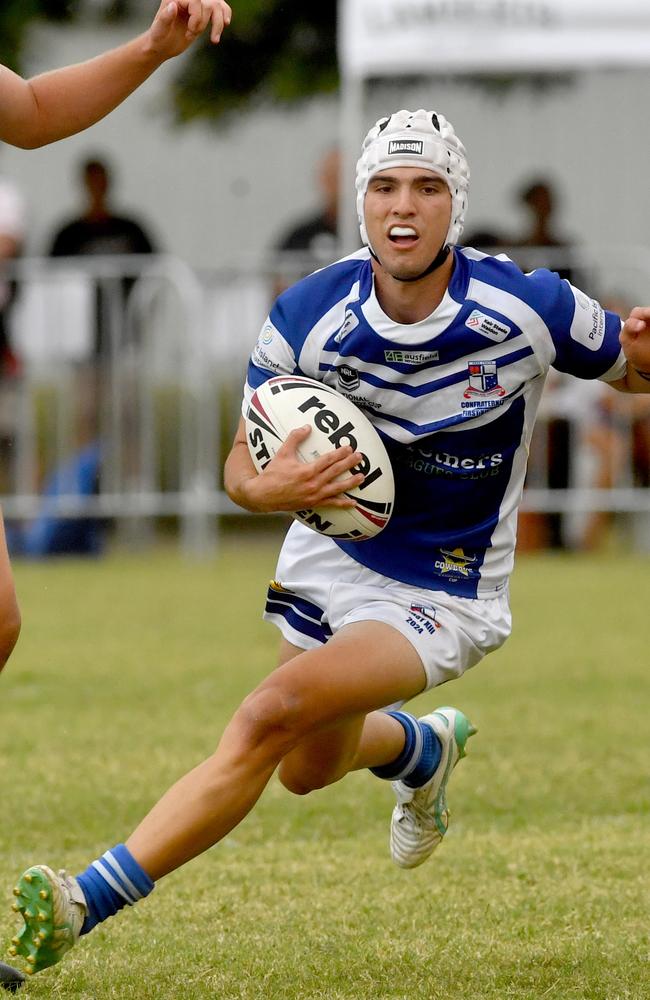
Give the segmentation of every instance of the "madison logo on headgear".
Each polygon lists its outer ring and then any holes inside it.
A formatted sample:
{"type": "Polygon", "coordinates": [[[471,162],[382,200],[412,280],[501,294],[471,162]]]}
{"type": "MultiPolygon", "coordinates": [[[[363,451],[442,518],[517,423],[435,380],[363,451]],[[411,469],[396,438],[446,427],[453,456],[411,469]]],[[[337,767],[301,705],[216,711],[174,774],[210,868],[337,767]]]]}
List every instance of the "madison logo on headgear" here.
{"type": "Polygon", "coordinates": [[[422,155],[423,151],[423,140],[416,140],[394,139],[389,141],[388,152],[389,155],[396,154],[413,154],[422,155]]]}
{"type": "Polygon", "coordinates": [[[486,362],[469,362],[468,367],[468,377],[469,383],[464,392],[464,398],[469,398],[477,395],[482,397],[491,396],[496,396],[500,397],[505,395],[505,389],[498,384],[497,363],[493,361],[486,362]]]}
{"type": "Polygon", "coordinates": [[[345,390],[354,391],[360,387],[360,380],[358,371],[347,364],[344,364],[337,367],[338,379],[340,387],[345,390]]]}

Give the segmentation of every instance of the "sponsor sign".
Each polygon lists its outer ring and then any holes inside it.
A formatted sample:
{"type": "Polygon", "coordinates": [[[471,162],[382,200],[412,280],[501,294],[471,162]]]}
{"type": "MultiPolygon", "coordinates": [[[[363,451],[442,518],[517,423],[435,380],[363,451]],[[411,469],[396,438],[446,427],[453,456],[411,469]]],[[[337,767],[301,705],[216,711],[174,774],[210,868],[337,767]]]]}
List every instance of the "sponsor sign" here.
{"type": "Polygon", "coordinates": [[[423,151],[423,140],[389,140],[388,155],[399,154],[422,155],[423,151]]]}
{"type": "Polygon", "coordinates": [[[466,321],[465,325],[472,330],[483,335],[496,342],[499,343],[506,339],[508,335],[511,331],[510,327],[483,313],[474,309],[466,321]]]}
{"type": "Polygon", "coordinates": [[[590,298],[578,289],[572,288],[576,302],[576,307],[570,331],[571,338],[591,351],[596,351],[602,346],[605,330],[605,314],[599,303],[594,299],[590,298]]]}
{"type": "Polygon", "coordinates": [[[414,351],[392,350],[384,350],[384,361],[414,366],[422,365],[439,360],[439,351],[414,351]]]}

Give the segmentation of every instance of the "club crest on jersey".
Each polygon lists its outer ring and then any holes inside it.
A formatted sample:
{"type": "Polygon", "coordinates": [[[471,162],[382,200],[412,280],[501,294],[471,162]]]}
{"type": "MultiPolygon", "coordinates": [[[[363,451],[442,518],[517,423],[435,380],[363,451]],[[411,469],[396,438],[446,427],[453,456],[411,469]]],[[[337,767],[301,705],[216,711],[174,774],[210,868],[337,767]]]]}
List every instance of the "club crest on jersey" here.
{"type": "Polygon", "coordinates": [[[498,343],[506,339],[508,335],[511,331],[510,327],[483,313],[474,309],[466,321],[465,325],[469,328],[481,334],[498,343]]]}
{"type": "Polygon", "coordinates": [[[340,329],[334,338],[334,343],[341,343],[344,338],[354,329],[359,325],[359,320],[353,311],[349,309],[347,309],[345,314],[344,321],[340,329]]]}
{"type": "Polygon", "coordinates": [[[451,580],[457,580],[461,578],[468,578],[476,572],[472,565],[477,562],[477,556],[468,556],[462,548],[457,548],[451,551],[440,549],[441,559],[435,561],[434,566],[439,572],[451,580]]]}
{"type": "Polygon", "coordinates": [[[469,362],[468,367],[468,385],[464,392],[464,398],[468,399],[474,396],[487,397],[501,397],[505,395],[505,389],[498,383],[497,363],[493,361],[485,362],[469,362]]]}
{"type": "Polygon", "coordinates": [[[358,371],[347,364],[337,366],[338,382],[341,389],[349,391],[354,391],[360,387],[360,380],[358,371]]]}

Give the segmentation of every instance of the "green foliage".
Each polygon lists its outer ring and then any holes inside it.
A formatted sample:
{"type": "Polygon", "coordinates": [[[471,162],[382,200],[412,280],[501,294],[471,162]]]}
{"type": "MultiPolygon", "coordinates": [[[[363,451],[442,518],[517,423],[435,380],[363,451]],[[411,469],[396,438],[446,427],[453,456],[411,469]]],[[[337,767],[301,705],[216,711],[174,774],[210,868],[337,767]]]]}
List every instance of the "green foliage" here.
{"type": "Polygon", "coordinates": [[[29,20],[42,12],[42,6],[39,0],[3,0],[0,10],[0,63],[5,65],[17,71],[20,67],[20,57],[26,29],[29,20]]]}
{"type": "MultiPolygon", "coordinates": [[[[149,900],[99,927],[55,968],[33,978],[20,994],[26,1000],[443,1000],[640,1000],[648,995],[648,816],[647,707],[650,694],[646,619],[650,593],[648,557],[533,555],[518,562],[513,585],[514,634],[505,647],[461,679],[410,704],[416,713],[449,701],[465,709],[480,729],[450,785],[451,827],[432,862],[413,872],[400,871],[389,862],[387,840],[392,797],[387,785],[362,772],[304,799],[290,796],[274,778],[251,815],[218,846],[159,884],[149,900]]],[[[4,726],[0,727],[0,899],[0,946],[9,943],[16,922],[10,907],[13,879],[29,863],[42,862],[78,871],[128,833],[169,783],[212,751],[233,709],[275,662],[277,631],[258,620],[268,577],[273,573],[276,544],[257,541],[241,525],[211,564],[191,564],[164,550],[87,562],[65,561],[15,566],[23,613],[23,635],[1,681],[4,726]]]]}
{"type": "Polygon", "coordinates": [[[174,87],[174,103],[177,117],[181,122],[201,117],[214,120],[224,115],[235,113],[252,104],[261,105],[269,102],[291,104],[320,93],[334,91],[338,85],[336,49],[336,7],[335,3],[305,4],[303,0],[249,0],[236,5],[232,24],[218,47],[211,46],[207,41],[200,43],[177,77],[174,87]]]}

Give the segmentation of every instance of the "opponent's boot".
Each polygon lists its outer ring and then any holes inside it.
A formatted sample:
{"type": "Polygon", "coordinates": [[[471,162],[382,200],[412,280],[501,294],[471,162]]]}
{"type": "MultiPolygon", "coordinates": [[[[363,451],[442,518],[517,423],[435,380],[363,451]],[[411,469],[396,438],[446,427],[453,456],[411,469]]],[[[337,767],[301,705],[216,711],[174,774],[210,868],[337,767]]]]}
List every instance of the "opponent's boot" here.
{"type": "Polygon", "coordinates": [[[14,956],[21,955],[26,959],[29,974],[39,971],[57,963],[76,943],[87,912],[87,906],[82,890],[75,879],[62,870],[57,874],[45,865],[37,865],[26,870],[13,890],[15,898],[13,909],[22,914],[26,926],[13,938],[9,953],[14,956]]]}
{"type": "Polygon", "coordinates": [[[441,707],[418,721],[431,727],[439,738],[442,749],[439,765],[431,778],[420,788],[410,788],[400,780],[391,783],[398,800],[392,815],[390,842],[391,856],[395,863],[402,868],[413,868],[423,863],[432,853],[442,840],[448,828],[449,814],[446,799],[446,789],[452,770],[461,758],[465,756],[467,739],[477,731],[462,712],[450,707],[441,707]]]}

